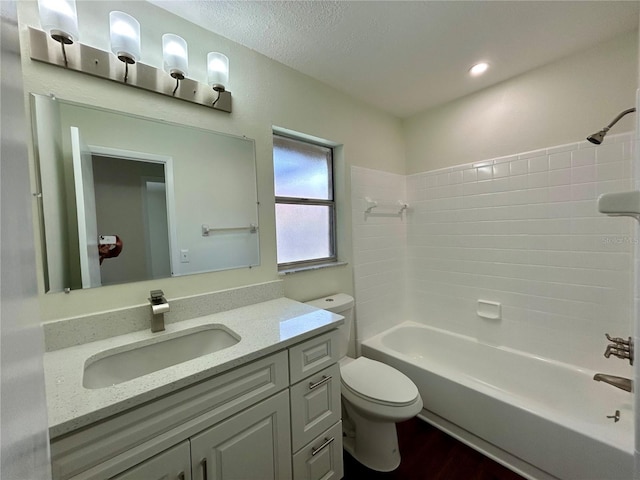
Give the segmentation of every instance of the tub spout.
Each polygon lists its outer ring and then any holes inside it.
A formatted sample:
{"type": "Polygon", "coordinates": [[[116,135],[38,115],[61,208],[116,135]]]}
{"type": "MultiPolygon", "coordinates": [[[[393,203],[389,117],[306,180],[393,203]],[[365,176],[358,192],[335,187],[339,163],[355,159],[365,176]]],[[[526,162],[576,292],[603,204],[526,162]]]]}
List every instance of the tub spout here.
{"type": "Polygon", "coordinates": [[[609,375],[600,373],[596,373],[593,378],[596,381],[602,381],[609,384],[626,391],[631,393],[632,387],[632,380],[625,378],[617,376],[609,375]]]}

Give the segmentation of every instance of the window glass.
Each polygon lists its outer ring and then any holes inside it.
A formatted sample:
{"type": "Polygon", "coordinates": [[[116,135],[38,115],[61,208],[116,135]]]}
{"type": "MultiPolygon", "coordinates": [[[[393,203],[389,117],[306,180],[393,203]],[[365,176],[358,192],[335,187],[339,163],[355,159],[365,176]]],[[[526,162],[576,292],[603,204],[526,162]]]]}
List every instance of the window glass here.
{"type": "Polygon", "coordinates": [[[282,136],[274,135],[274,179],[276,211],[277,259],[280,267],[285,268],[336,260],[335,241],[335,208],[333,192],[333,169],[332,148],[282,136]]]}
{"type": "Polygon", "coordinates": [[[332,200],[331,173],[331,148],[308,143],[284,137],[274,136],[274,145],[275,196],[288,197],[332,200]]]}
{"type": "Polygon", "coordinates": [[[288,263],[316,259],[328,258],[332,256],[331,233],[331,219],[332,215],[331,208],[327,206],[288,204],[276,204],[276,213],[277,255],[278,263],[288,263]]]}

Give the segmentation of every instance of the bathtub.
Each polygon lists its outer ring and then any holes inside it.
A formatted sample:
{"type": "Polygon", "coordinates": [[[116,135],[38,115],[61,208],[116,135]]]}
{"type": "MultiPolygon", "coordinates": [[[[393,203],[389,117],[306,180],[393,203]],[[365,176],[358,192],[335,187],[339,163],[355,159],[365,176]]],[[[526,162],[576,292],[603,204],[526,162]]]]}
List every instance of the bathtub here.
{"type": "Polygon", "coordinates": [[[362,342],[362,354],[395,367],[412,379],[419,389],[425,408],[420,416],[529,479],[633,479],[633,415],[631,394],[592,379],[595,372],[502,347],[496,347],[481,343],[472,338],[411,322],[406,322],[362,342]],[[608,419],[616,410],[620,410],[620,421],[608,419]]]}

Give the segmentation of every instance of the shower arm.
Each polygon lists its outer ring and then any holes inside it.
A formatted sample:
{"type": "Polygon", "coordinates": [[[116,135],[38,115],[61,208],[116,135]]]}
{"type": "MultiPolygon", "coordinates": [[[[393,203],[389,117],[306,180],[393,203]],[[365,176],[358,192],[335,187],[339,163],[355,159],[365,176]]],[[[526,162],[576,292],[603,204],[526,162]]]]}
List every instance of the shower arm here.
{"type": "Polygon", "coordinates": [[[622,118],[626,115],[632,113],[636,111],[636,108],[631,108],[622,112],[614,118],[614,120],[604,129],[608,130],[612,127],[622,118]]]}
{"type": "Polygon", "coordinates": [[[601,144],[608,131],[623,117],[628,114],[636,111],[636,108],[631,108],[622,112],[614,118],[614,120],[601,130],[587,137],[588,141],[594,144],[599,145],[601,144]]]}

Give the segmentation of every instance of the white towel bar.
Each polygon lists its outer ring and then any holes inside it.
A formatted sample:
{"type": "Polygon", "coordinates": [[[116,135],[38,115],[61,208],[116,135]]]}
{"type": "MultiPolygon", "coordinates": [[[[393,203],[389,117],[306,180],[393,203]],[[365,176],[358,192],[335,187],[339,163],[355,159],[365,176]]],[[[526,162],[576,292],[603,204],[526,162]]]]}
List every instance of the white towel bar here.
{"type": "Polygon", "coordinates": [[[237,231],[247,230],[251,233],[256,233],[258,229],[258,225],[254,224],[250,224],[249,226],[233,227],[211,228],[207,225],[202,224],[202,236],[209,236],[210,233],[214,232],[237,231]]]}
{"type": "Polygon", "coordinates": [[[394,204],[380,203],[366,196],[365,200],[367,203],[367,208],[365,209],[365,213],[371,213],[374,208],[387,209],[399,209],[397,214],[400,215],[409,208],[409,204],[399,200],[394,204]]]}

